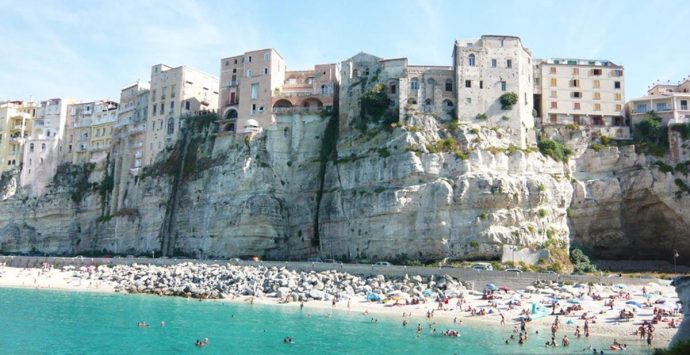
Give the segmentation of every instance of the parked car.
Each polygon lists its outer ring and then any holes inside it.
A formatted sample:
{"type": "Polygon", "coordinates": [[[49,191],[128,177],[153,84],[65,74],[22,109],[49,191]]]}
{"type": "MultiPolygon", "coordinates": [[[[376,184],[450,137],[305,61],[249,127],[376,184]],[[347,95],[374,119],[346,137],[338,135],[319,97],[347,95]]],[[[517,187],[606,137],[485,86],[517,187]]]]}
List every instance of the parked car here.
{"type": "Polygon", "coordinates": [[[510,268],[508,269],[503,270],[506,272],[511,272],[520,273],[523,271],[517,268],[510,268]]]}
{"type": "Polygon", "coordinates": [[[239,263],[241,260],[240,259],[235,257],[236,258],[230,258],[228,261],[228,262],[233,263],[239,263]]]}
{"type": "Polygon", "coordinates": [[[380,261],[375,263],[376,266],[391,266],[392,264],[390,262],[384,261],[380,261]]]}
{"type": "Polygon", "coordinates": [[[323,262],[326,263],[336,263],[338,262],[334,259],[324,259],[323,262]]]}
{"type": "Polygon", "coordinates": [[[492,271],[493,269],[492,265],[488,263],[477,263],[471,266],[472,269],[478,271],[492,271]]]}

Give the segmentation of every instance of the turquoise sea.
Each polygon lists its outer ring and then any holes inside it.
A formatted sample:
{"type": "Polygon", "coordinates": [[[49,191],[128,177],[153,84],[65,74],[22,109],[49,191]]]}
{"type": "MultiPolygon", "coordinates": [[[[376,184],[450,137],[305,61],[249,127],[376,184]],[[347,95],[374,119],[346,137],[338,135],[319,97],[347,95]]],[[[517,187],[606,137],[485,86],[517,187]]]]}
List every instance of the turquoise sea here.
{"type": "MultiPolygon", "coordinates": [[[[503,344],[513,328],[509,326],[475,327],[436,324],[437,331],[449,328],[461,329],[461,337],[454,338],[432,335],[426,327],[420,339],[415,336],[416,323],[403,327],[397,318],[373,315],[365,316],[342,311],[318,310],[306,308],[224,303],[140,295],[105,294],[17,289],[0,289],[0,354],[276,354],[517,354],[562,354],[566,353],[591,354],[591,349],[583,353],[582,349],[590,344],[599,349],[610,344],[611,339],[595,338],[588,340],[573,340],[570,348],[544,349],[547,334],[535,335],[532,331],[526,346],[503,344]],[[194,346],[195,341],[206,337],[210,339],[209,345],[201,349],[194,346]],[[152,325],[148,328],[137,328],[138,321],[146,321],[152,325]],[[282,343],[285,336],[293,336],[295,344],[282,343]],[[378,323],[372,325],[370,317],[378,317],[378,323]],[[160,321],[165,321],[165,327],[160,326],[160,321]]],[[[623,352],[628,354],[651,353],[651,349],[634,344],[636,348],[623,352]]]]}

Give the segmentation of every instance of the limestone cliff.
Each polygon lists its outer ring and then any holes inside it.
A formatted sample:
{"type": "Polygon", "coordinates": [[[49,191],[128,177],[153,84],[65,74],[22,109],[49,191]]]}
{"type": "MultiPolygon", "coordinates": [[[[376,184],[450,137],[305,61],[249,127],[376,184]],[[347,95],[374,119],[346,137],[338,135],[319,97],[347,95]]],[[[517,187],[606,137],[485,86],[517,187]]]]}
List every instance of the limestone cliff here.
{"type": "MultiPolygon", "coordinates": [[[[570,166],[544,156],[535,149],[520,149],[510,144],[510,133],[500,128],[440,121],[435,115],[414,114],[392,128],[373,125],[362,131],[339,132],[336,118],[297,114],[278,116],[278,123],[251,140],[212,134],[207,126],[192,126],[174,148],[161,154],[157,162],[138,176],[109,184],[112,172],[109,166],[61,168],[44,195],[31,196],[6,182],[0,207],[0,252],[66,254],[155,254],[218,257],[254,255],[278,259],[296,259],[314,255],[347,259],[376,259],[501,258],[506,245],[544,249],[561,256],[571,242],[588,248],[605,257],[629,257],[631,248],[651,240],[668,242],[688,252],[688,195],[676,196],[675,177],[647,167],[647,162],[631,148],[588,149],[581,133],[571,134],[577,158],[570,166]]],[[[659,248],[648,248],[649,256],[661,257],[666,245],[658,242],[659,248]]]]}

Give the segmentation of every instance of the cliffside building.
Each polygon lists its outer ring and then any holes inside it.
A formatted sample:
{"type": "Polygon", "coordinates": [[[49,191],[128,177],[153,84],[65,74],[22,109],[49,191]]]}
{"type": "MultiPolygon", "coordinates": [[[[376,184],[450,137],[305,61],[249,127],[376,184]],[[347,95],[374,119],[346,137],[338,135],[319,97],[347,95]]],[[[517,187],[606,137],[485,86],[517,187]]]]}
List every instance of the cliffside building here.
{"type": "Polygon", "coordinates": [[[24,146],[32,131],[32,125],[38,105],[33,101],[8,101],[0,103],[0,173],[20,168],[22,163],[24,146]]]}
{"type": "Polygon", "coordinates": [[[286,61],[273,49],[264,49],[245,53],[241,55],[224,58],[220,61],[221,77],[219,90],[220,96],[218,110],[220,119],[217,123],[217,134],[254,134],[277,123],[276,115],[299,113],[316,113],[333,108],[339,80],[335,64],[317,64],[312,70],[298,71],[288,71],[286,61]]]}
{"type": "Polygon", "coordinates": [[[96,162],[105,159],[110,150],[112,138],[112,128],[117,120],[118,103],[107,100],[100,100],[91,102],[68,105],[64,138],[60,145],[58,153],[61,162],[66,162],[74,164],[81,164],[89,162],[96,162]]]}
{"type": "Polygon", "coordinates": [[[36,192],[40,192],[47,183],[49,183],[53,176],[59,163],[59,143],[63,138],[65,131],[67,105],[72,101],[59,98],[55,98],[39,102],[36,112],[31,133],[27,139],[24,146],[23,161],[23,167],[20,179],[22,186],[31,188],[36,192]]]}
{"type": "Polygon", "coordinates": [[[218,105],[218,81],[217,77],[187,66],[171,67],[161,64],[153,66],[151,70],[148,116],[148,121],[145,134],[143,165],[152,164],[156,155],[163,149],[173,145],[179,134],[181,117],[191,115],[203,111],[215,110],[218,105]]]}
{"type": "Polygon", "coordinates": [[[623,67],[606,60],[578,59],[570,59],[556,58],[535,61],[534,68],[535,82],[534,80],[535,108],[541,126],[577,125],[590,127],[594,136],[606,136],[618,139],[630,139],[630,129],[624,118],[624,71],[623,67]]]}
{"type": "Polygon", "coordinates": [[[534,132],[533,105],[533,88],[532,55],[529,49],[524,47],[519,37],[486,35],[477,40],[456,40],[453,54],[455,75],[457,84],[457,112],[459,120],[478,123],[485,122],[490,126],[503,127],[514,137],[514,144],[522,148],[534,144],[536,139],[534,132]],[[517,102],[511,107],[503,107],[500,97],[510,93],[517,94],[517,102]]]}

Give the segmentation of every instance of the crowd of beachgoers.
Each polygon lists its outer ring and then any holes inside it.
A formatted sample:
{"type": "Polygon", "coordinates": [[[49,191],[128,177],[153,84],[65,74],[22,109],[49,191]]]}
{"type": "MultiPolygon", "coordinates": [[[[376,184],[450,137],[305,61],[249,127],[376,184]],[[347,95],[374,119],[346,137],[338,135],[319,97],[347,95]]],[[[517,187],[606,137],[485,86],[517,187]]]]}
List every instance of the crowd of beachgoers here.
{"type": "MultiPolygon", "coordinates": [[[[64,266],[58,269],[46,263],[40,268],[13,268],[0,265],[0,287],[25,287],[47,289],[136,293],[195,298],[201,300],[224,300],[249,303],[278,304],[327,309],[341,309],[359,313],[375,322],[377,314],[401,318],[401,326],[416,328],[418,334],[427,331],[443,336],[462,336],[462,323],[488,324],[506,327],[505,344],[519,346],[531,341],[541,331],[550,334],[544,347],[584,346],[583,351],[624,351],[632,342],[663,348],[674,335],[683,315],[674,288],[664,281],[655,280],[644,285],[608,284],[568,284],[536,280],[532,286],[519,290],[491,283],[477,285],[445,275],[440,277],[415,275],[393,278],[382,275],[360,276],[336,271],[302,272],[276,267],[184,263],[169,266],[160,266],[139,264],[110,266],[64,266]],[[591,334],[610,337],[612,342],[607,349],[593,349],[585,344],[591,334]]],[[[197,346],[206,346],[208,339],[198,341],[197,346]]]]}

